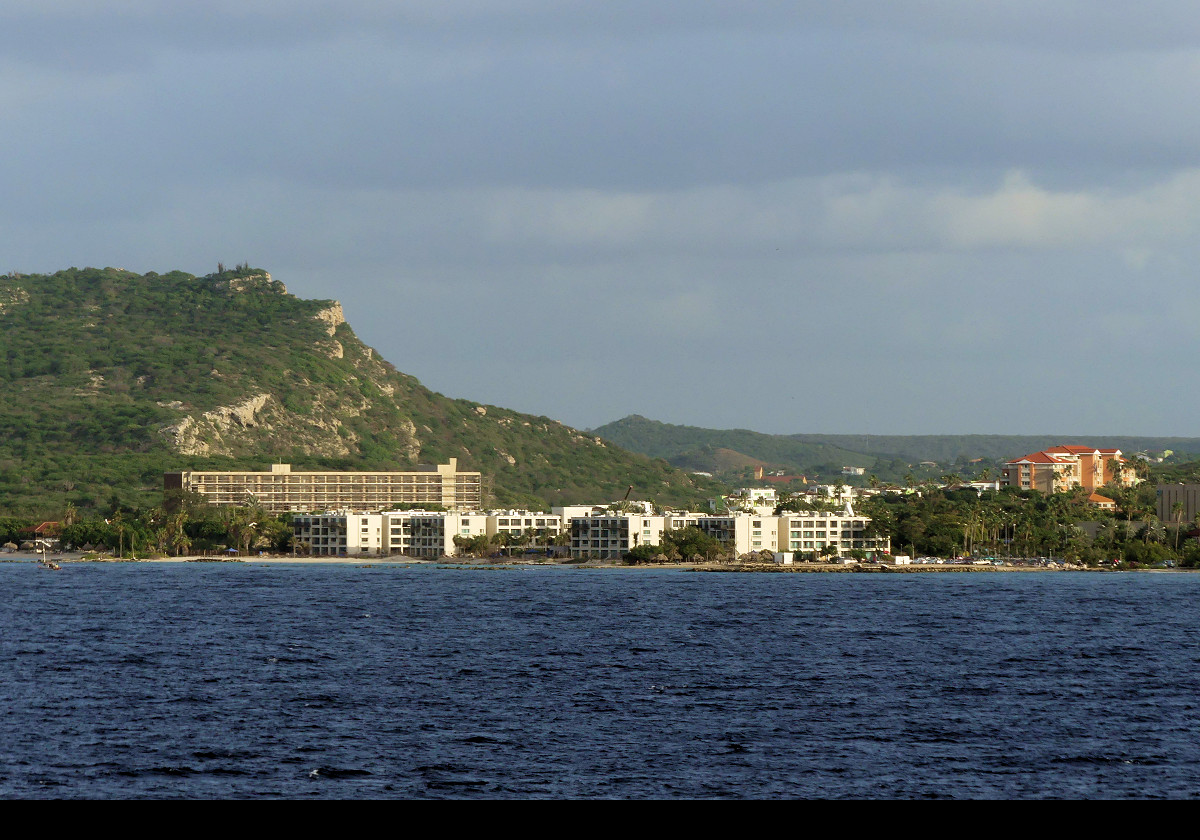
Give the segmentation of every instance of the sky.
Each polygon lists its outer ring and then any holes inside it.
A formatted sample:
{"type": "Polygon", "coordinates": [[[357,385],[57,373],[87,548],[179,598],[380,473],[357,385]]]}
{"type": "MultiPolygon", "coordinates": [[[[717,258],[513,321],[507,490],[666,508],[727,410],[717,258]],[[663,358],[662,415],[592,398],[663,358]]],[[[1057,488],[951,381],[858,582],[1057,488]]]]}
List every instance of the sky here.
{"type": "Polygon", "coordinates": [[[336,0],[4,0],[0,19],[0,271],[51,272],[76,265],[209,274],[219,262],[263,267],[301,298],[339,299],[357,335],[400,369],[445,395],[529,412],[588,429],[634,413],[667,423],[779,433],[1199,435],[1200,388],[1194,388],[1200,309],[1200,11],[1190,2],[864,0],[636,0],[336,0]]]}

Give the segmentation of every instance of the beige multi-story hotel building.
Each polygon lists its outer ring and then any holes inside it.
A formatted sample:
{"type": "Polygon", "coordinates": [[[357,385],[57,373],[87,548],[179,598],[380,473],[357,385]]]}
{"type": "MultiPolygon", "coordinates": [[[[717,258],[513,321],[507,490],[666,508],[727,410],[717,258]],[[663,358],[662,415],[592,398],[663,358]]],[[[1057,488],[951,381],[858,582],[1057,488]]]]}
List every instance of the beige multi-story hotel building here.
{"type": "Polygon", "coordinates": [[[258,504],[272,513],[336,510],[382,510],[437,505],[449,510],[473,510],[482,507],[482,473],[458,470],[457,459],[451,458],[447,464],[429,466],[406,472],[294,472],[289,464],[274,464],[270,472],[232,471],[178,471],[164,474],[164,491],[196,492],[212,504],[223,505],[258,504]]]}

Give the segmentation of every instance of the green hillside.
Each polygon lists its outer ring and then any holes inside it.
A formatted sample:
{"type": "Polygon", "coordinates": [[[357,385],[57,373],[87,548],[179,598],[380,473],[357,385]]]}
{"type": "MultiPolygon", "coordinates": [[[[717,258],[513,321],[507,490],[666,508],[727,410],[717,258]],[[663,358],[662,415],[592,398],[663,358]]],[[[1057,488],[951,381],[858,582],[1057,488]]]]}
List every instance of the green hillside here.
{"type": "Polygon", "coordinates": [[[712,472],[726,472],[739,465],[732,453],[740,454],[742,465],[761,465],[766,468],[799,471],[811,471],[820,465],[855,466],[872,467],[876,459],[827,442],[805,442],[782,436],[770,435],[742,429],[730,430],[714,430],[660,423],[635,414],[593,430],[596,435],[617,445],[652,457],[665,459],[681,467],[712,472]]]}
{"type": "Polygon", "coordinates": [[[1171,450],[1182,456],[1200,454],[1200,438],[1053,435],[1033,436],[969,435],[882,436],[797,434],[791,435],[771,435],[741,429],[717,430],[667,424],[633,415],[592,430],[597,435],[627,449],[667,460],[682,468],[729,474],[743,465],[760,464],[766,468],[830,479],[844,466],[862,467],[882,481],[899,481],[912,472],[919,477],[936,477],[951,470],[964,476],[988,467],[994,475],[998,463],[1060,443],[1118,447],[1128,453],[1171,450]],[[735,452],[741,460],[730,457],[735,452]]]}
{"type": "Polygon", "coordinates": [[[12,514],[54,513],[69,501],[82,511],[159,502],[163,471],[178,469],[265,469],[276,460],[311,469],[404,469],[457,456],[461,468],[479,470],[492,480],[492,501],[501,505],[574,503],[618,499],[632,483],[637,496],[677,504],[710,496],[714,487],[656,460],[631,453],[551,419],[443,397],[398,370],[358,340],[335,301],[299,300],[263,271],[243,266],[203,277],[180,272],[140,275],[119,269],[71,269],[51,275],[0,276],[0,510],[12,514]]]}

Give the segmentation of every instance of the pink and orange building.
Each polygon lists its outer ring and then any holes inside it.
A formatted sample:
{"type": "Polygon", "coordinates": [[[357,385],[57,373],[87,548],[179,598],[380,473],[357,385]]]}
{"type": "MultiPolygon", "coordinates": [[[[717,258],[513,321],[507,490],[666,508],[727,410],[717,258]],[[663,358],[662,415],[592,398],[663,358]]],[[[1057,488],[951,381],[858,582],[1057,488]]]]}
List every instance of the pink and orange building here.
{"type": "Polygon", "coordinates": [[[1081,487],[1093,492],[1105,486],[1130,486],[1138,481],[1134,471],[1127,465],[1121,450],[1074,445],[1059,445],[1009,461],[1002,468],[1001,486],[1038,490],[1045,493],[1062,492],[1081,487]]]}

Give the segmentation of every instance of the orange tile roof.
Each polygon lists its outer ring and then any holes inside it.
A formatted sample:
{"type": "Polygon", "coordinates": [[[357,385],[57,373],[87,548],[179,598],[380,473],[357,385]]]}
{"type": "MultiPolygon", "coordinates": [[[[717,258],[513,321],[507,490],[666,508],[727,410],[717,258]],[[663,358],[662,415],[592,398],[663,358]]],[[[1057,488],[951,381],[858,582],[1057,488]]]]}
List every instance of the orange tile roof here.
{"type": "Polygon", "coordinates": [[[1047,451],[1039,451],[1008,462],[1007,464],[1031,463],[1038,464],[1067,464],[1072,461],[1056,457],[1047,451]]]}

